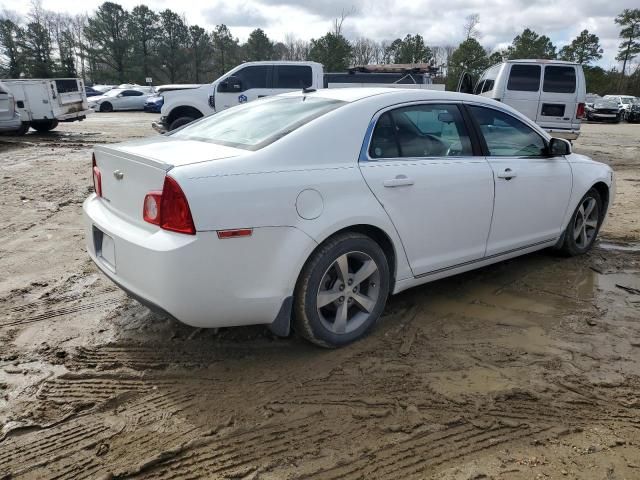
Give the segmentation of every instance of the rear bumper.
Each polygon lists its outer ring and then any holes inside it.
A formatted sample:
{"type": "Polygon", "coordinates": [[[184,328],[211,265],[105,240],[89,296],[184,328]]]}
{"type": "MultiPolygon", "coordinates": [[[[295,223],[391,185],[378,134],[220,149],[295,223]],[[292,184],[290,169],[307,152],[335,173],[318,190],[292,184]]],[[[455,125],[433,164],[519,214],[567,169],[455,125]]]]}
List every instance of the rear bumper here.
{"type": "Polygon", "coordinates": [[[20,116],[16,114],[10,119],[4,120],[0,120],[0,132],[9,132],[19,130],[22,124],[20,116]]]}
{"type": "Polygon", "coordinates": [[[309,251],[316,245],[308,236],[293,227],[272,227],[255,229],[252,237],[241,239],[219,240],[216,232],[199,232],[195,235],[185,235],[133,224],[114,213],[94,194],[84,202],[86,244],[89,255],[96,264],[111,280],[144,304],[160,310],[184,323],[198,327],[222,327],[255,324],[271,324],[277,318],[285,299],[291,296],[297,278],[299,265],[290,259],[292,251],[309,251]],[[94,238],[94,227],[113,239],[113,264],[105,260],[94,238]]]}
{"type": "Polygon", "coordinates": [[[56,116],[56,120],[68,122],[84,120],[88,114],[94,113],[92,109],[83,110],[79,111],[56,116]]]}
{"type": "Polygon", "coordinates": [[[551,136],[568,140],[575,140],[579,137],[580,133],[580,128],[563,129],[557,128],[547,128],[543,127],[551,136]]]}

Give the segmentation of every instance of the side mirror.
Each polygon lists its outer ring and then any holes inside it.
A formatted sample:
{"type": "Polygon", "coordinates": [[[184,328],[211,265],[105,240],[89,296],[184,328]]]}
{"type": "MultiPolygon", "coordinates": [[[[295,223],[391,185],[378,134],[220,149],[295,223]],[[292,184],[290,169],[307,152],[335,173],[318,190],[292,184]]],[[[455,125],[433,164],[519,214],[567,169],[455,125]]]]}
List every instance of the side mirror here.
{"type": "Polygon", "coordinates": [[[123,93],[119,93],[121,94],[118,94],[116,98],[121,98],[125,95],[123,93]]]}
{"type": "Polygon", "coordinates": [[[549,145],[549,152],[550,156],[562,156],[571,154],[571,150],[572,151],[570,142],[564,139],[558,138],[551,138],[549,145]]]}

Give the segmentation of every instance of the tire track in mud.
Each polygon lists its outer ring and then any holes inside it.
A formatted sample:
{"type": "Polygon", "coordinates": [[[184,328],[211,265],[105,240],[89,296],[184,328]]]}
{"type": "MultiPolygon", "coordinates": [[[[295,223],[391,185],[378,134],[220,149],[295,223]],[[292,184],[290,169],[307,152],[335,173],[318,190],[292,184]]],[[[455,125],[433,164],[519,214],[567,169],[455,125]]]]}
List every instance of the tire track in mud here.
{"type": "Polygon", "coordinates": [[[180,416],[181,412],[192,407],[195,392],[183,389],[164,391],[160,390],[123,399],[114,398],[90,414],[80,414],[61,424],[36,431],[10,437],[0,444],[0,475],[7,474],[13,477],[25,475],[31,478],[96,478],[98,472],[110,471],[113,464],[136,465],[141,457],[154,455],[158,450],[166,449],[184,441],[199,428],[186,422],[171,421],[176,416],[180,416]],[[106,445],[106,451],[98,454],[100,445],[106,445]]]}
{"type": "Polygon", "coordinates": [[[0,321],[0,328],[13,327],[53,319],[57,317],[75,314],[103,308],[121,303],[122,299],[117,297],[102,299],[99,298],[112,294],[117,289],[110,289],[105,292],[87,297],[85,297],[81,294],[70,295],[61,297],[50,297],[29,303],[7,308],[10,314],[4,321],[0,321]],[[86,303],[80,303],[76,305],[66,305],[72,302],[83,300],[84,298],[96,301],[90,301],[86,303]]]}
{"type": "Polygon", "coordinates": [[[285,457],[288,461],[308,455],[320,445],[334,437],[333,433],[321,425],[321,414],[315,414],[299,419],[289,420],[284,424],[274,423],[232,431],[227,434],[218,436],[206,444],[183,452],[175,457],[160,463],[145,471],[140,472],[132,478],[174,479],[199,478],[206,474],[207,478],[216,478],[243,477],[250,473],[268,468],[271,469],[284,461],[285,457]]]}
{"type": "Polygon", "coordinates": [[[352,462],[339,462],[333,466],[321,468],[309,473],[293,477],[325,480],[375,478],[423,478],[427,469],[432,471],[458,459],[463,458],[535,435],[551,428],[550,426],[534,427],[527,425],[510,426],[502,424],[485,429],[480,428],[468,423],[447,427],[444,431],[434,432],[419,429],[403,439],[384,442],[352,462]]]}
{"type": "Polygon", "coordinates": [[[210,342],[185,342],[187,343],[171,344],[116,343],[94,347],[78,347],[65,361],[65,366],[72,370],[79,370],[98,366],[103,370],[126,368],[138,371],[159,370],[170,367],[189,368],[207,367],[214,363],[224,360],[237,360],[252,356],[258,353],[263,355],[265,351],[285,351],[289,348],[286,342],[276,343],[258,342],[252,345],[210,342]]]}

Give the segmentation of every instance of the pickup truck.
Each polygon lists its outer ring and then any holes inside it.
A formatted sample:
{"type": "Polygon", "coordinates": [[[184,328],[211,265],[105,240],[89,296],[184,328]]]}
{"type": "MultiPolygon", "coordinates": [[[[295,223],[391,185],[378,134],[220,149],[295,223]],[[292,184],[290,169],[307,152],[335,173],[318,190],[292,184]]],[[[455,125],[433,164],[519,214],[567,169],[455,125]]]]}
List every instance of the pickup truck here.
{"type": "Polygon", "coordinates": [[[83,121],[91,111],[88,106],[87,97],[82,79],[72,78],[60,78],[58,79],[14,79],[2,80],[6,87],[15,97],[16,109],[22,121],[21,133],[26,133],[30,127],[39,132],[46,132],[56,128],[59,122],[83,121]]]}
{"type": "Polygon", "coordinates": [[[410,68],[400,73],[368,73],[364,71],[354,71],[343,73],[324,73],[322,64],[314,62],[286,61],[262,61],[258,62],[247,62],[237,66],[210,84],[198,85],[174,85],[162,92],[163,100],[160,121],[152,123],[152,128],[161,133],[173,130],[201,117],[206,116],[227,108],[263,97],[307,88],[314,89],[343,87],[376,86],[415,88],[444,89],[444,85],[433,85],[430,77],[410,68]]]}

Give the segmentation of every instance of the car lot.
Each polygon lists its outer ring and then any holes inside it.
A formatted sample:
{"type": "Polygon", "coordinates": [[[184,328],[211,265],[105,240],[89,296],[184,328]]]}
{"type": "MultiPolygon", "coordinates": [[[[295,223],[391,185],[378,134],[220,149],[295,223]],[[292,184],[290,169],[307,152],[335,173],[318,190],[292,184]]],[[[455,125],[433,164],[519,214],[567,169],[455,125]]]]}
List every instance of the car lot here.
{"type": "Polygon", "coordinates": [[[96,271],[84,251],[80,205],[90,190],[90,147],[95,144],[155,135],[149,124],[159,116],[140,112],[93,114],[84,122],[65,125],[46,135],[30,133],[23,137],[0,137],[0,367],[0,473],[19,478],[153,478],[206,476],[216,478],[432,478],[436,479],[633,478],[640,476],[640,324],[640,125],[585,124],[575,149],[614,166],[618,177],[618,194],[599,244],[588,256],[564,260],[545,251],[414,289],[392,298],[379,328],[365,340],[339,351],[323,351],[295,338],[277,339],[261,326],[214,331],[193,329],[155,315],[128,298],[96,271]]]}

